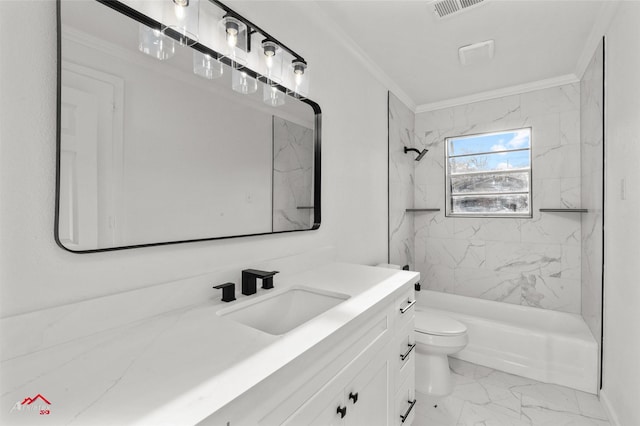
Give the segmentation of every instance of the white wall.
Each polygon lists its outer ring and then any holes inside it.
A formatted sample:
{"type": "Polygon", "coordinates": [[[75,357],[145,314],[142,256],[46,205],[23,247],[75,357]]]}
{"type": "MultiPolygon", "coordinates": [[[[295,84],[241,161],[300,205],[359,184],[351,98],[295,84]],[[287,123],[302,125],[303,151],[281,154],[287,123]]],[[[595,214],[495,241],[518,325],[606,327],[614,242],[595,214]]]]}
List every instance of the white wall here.
{"type": "Polygon", "coordinates": [[[605,268],[603,394],[620,425],[640,425],[640,330],[640,268],[638,244],[640,240],[640,56],[640,2],[622,2],[606,34],[605,47],[606,116],[605,123],[605,170],[606,178],[605,201],[605,268]],[[626,199],[621,198],[621,183],[624,179],[626,183],[626,199]]]}
{"type": "Polygon", "coordinates": [[[238,271],[259,261],[333,245],[340,260],[369,264],[385,260],[387,252],[386,220],[386,138],[386,89],[305,10],[306,4],[295,5],[285,2],[234,2],[233,7],[302,54],[308,62],[313,79],[310,96],[323,108],[322,226],[318,231],[197,243],[84,255],[71,254],[57,247],[53,238],[55,187],[56,97],[56,32],[55,3],[51,1],[1,1],[0,6],[0,169],[0,305],[2,317],[141,287],[237,265],[238,271]]]}

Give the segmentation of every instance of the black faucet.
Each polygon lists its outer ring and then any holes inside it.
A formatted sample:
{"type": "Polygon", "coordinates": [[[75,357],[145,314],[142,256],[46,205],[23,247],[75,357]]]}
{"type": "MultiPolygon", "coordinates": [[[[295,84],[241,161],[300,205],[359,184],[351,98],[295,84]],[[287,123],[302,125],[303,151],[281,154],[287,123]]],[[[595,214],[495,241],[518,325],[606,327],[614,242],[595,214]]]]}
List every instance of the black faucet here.
{"type": "Polygon", "coordinates": [[[222,289],[222,299],[220,299],[224,302],[230,302],[236,300],[235,295],[235,283],[229,282],[222,284],[212,287],[215,289],[222,289]]]}
{"type": "Polygon", "coordinates": [[[242,294],[247,295],[251,295],[256,293],[256,279],[262,279],[262,289],[273,289],[273,276],[280,271],[264,271],[252,269],[247,269],[242,271],[242,294]]]}

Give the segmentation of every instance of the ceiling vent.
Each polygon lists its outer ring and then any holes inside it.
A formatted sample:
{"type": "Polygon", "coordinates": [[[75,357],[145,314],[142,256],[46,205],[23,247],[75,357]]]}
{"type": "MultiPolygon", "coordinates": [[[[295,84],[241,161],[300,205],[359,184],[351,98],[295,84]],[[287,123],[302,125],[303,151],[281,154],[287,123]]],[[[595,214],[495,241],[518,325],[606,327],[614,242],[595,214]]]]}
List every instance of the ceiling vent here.
{"type": "Polygon", "coordinates": [[[490,61],[494,56],[494,40],[488,40],[481,42],[464,46],[459,48],[459,60],[462,65],[468,65],[490,61]]]}
{"type": "Polygon", "coordinates": [[[438,0],[433,2],[434,12],[439,18],[443,18],[463,11],[478,5],[486,0],[438,0]]]}

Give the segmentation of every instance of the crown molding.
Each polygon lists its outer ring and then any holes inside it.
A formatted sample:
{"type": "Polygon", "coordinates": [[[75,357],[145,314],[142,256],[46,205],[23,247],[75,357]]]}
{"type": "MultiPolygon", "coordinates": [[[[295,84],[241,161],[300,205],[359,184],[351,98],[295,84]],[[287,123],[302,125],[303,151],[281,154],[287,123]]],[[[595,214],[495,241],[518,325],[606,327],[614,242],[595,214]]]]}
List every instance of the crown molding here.
{"type": "Polygon", "coordinates": [[[592,58],[595,51],[602,38],[606,33],[619,6],[621,0],[610,0],[602,2],[598,15],[589,35],[576,65],[575,74],[579,79],[581,79],[592,58]]]}
{"type": "Polygon", "coordinates": [[[457,106],[509,96],[554,87],[575,83],[579,81],[578,77],[574,73],[528,83],[508,87],[494,90],[477,93],[472,95],[455,98],[437,102],[418,105],[415,109],[416,114],[457,106]]]}
{"type": "Polygon", "coordinates": [[[411,111],[415,112],[416,104],[414,100],[387,74],[383,70],[376,62],[372,60],[356,42],[318,5],[316,1],[306,1],[302,2],[291,2],[291,5],[296,5],[301,13],[303,13],[310,19],[318,23],[320,28],[324,28],[326,33],[329,37],[333,38],[337,45],[341,46],[368,70],[370,74],[382,84],[407,106],[411,111]],[[299,7],[302,3],[303,7],[299,7]]]}

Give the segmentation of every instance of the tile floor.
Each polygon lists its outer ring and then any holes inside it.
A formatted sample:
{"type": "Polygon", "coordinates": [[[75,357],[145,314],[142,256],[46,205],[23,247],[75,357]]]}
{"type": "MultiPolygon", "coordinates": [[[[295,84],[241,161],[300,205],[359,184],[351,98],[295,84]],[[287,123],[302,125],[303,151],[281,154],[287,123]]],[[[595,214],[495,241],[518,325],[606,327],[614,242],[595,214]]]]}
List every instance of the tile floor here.
{"type": "Polygon", "coordinates": [[[450,359],[450,365],[455,384],[454,392],[449,396],[437,400],[417,393],[418,404],[413,426],[454,426],[465,425],[502,426],[610,426],[604,410],[596,396],[557,385],[547,384],[454,359],[450,359]]]}

